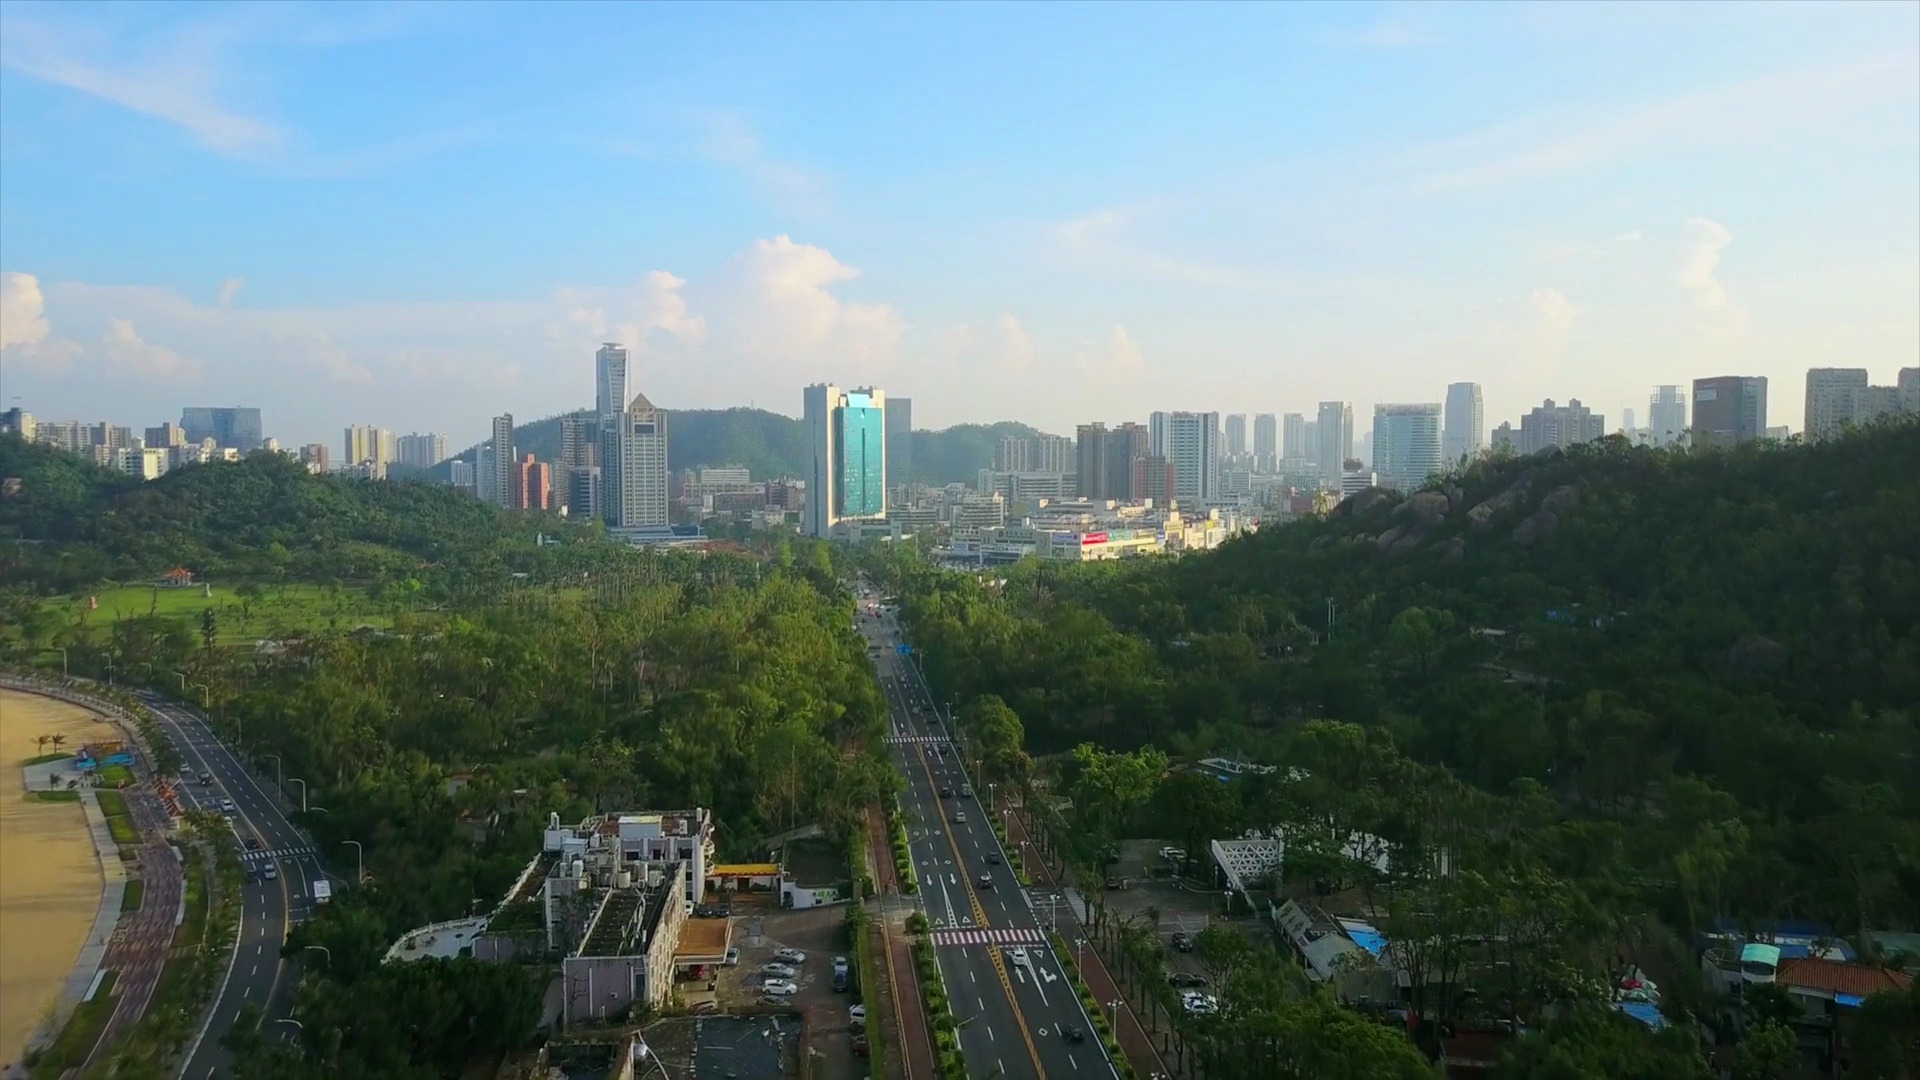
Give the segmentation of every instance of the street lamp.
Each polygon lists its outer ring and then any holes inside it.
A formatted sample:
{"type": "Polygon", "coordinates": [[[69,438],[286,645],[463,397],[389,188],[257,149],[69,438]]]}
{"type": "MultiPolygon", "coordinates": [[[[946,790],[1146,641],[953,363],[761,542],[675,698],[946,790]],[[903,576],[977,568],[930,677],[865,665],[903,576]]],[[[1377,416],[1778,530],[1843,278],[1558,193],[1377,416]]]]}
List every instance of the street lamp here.
{"type": "Polygon", "coordinates": [[[1111,1014],[1110,1019],[1110,1023],[1117,1033],[1118,1027],[1117,1011],[1121,1003],[1118,999],[1106,1002],[1111,1014]]]}
{"type": "Polygon", "coordinates": [[[263,757],[272,758],[276,763],[276,781],[277,787],[283,790],[285,783],[282,778],[283,770],[281,756],[276,754],[268,754],[263,757]]]}
{"type": "Polygon", "coordinates": [[[289,777],[286,782],[293,783],[298,783],[301,788],[301,808],[303,813],[307,811],[307,786],[304,779],[296,777],[289,777]]]}
{"type": "Polygon", "coordinates": [[[361,842],[351,839],[343,840],[343,845],[350,844],[355,847],[357,858],[357,869],[356,884],[364,884],[364,848],[361,842]]]}
{"type": "Polygon", "coordinates": [[[325,955],[330,968],[331,962],[331,957],[330,950],[327,946],[309,944],[304,946],[302,950],[315,950],[320,951],[325,955]]]}

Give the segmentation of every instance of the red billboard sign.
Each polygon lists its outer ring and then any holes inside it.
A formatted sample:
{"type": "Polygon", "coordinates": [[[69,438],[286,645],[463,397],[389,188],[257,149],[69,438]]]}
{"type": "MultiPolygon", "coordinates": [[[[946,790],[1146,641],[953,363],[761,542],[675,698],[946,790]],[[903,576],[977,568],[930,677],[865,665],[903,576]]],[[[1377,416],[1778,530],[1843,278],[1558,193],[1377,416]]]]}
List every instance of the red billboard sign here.
{"type": "Polygon", "coordinates": [[[1096,545],[1108,542],[1109,537],[1107,532],[1092,533],[1084,534],[1081,539],[1082,546],[1096,545]]]}

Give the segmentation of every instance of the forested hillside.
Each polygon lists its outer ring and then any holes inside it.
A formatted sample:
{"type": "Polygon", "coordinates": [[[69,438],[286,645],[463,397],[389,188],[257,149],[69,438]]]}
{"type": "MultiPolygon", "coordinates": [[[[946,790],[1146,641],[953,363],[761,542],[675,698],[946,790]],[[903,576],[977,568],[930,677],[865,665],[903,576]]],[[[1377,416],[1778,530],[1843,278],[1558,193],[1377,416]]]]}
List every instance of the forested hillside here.
{"type": "MultiPolygon", "coordinates": [[[[723,410],[669,410],[669,468],[673,470],[726,465],[746,466],[756,479],[806,476],[810,454],[802,420],[760,409],[736,408],[723,410]]],[[[1002,437],[1032,438],[1039,432],[1023,423],[1003,422],[987,425],[960,425],[940,431],[913,431],[913,475],[891,478],[894,482],[914,481],[934,485],[976,481],[978,469],[991,466],[995,446],[1002,437]]],[[[532,453],[542,460],[557,460],[561,447],[560,419],[558,415],[515,427],[515,445],[521,454],[532,453]]],[[[450,466],[443,465],[430,473],[443,482],[450,476],[450,466]]],[[[454,455],[472,461],[473,446],[454,455]]]]}
{"type": "Polygon", "coordinates": [[[535,531],[557,529],[555,521],[504,513],[443,485],[414,482],[378,482],[309,473],[302,464],[280,454],[258,453],[236,463],[213,463],[176,470],[147,483],[65,453],[0,435],[0,477],[18,478],[18,489],[0,498],[0,584],[53,593],[109,580],[135,581],[183,566],[200,575],[231,581],[249,577],[314,581],[412,573],[422,565],[448,560],[488,560],[500,545],[531,549],[535,531]]]}
{"type": "MultiPolygon", "coordinates": [[[[1448,934],[1527,944],[1524,958],[1492,947],[1414,959],[1449,964],[1478,997],[1415,999],[1424,1015],[1553,1024],[1569,1045],[1523,1041],[1507,1075],[1624,1076],[1696,1076],[1713,1042],[1764,1058],[1764,1016],[1729,1014],[1702,981],[1689,934],[1717,920],[1814,919],[1857,941],[1859,930],[1920,927],[1920,424],[1907,423],[1808,446],[1751,446],[1731,454],[1636,450],[1617,440],[1544,456],[1495,458],[1406,499],[1375,490],[1348,499],[1330,518],[1268,528],[1213,553],[1066,568],[1023,563],[992,579],[937,571],[900,552],[873,557],[902,608],[934,688],[961,704],[1002,698],[1043,779],[1072,797],[1071,854],[1096,874],[1103,845],[1130,836],[1180,839],[1190,852],[1249,828],[1288,831],[1288,890],[1362,884],[1388,937],[1412,953],[1448,934]],[[1705,1040],[1627,1044],[1613,1017],[1579,1021],[1621,977],[1628,956],[1673,980],[1661,1008],[1705,1040]],[[1162,755],[1235,757],[1296,769],[1227,786],[1167,769],[1162,755]],[[1355,837],[1376,837],[1398,855],[1387,873],[1353,861],[1355,837]],[[1446,851],[1446,873],[1409,853],[1446,851]]],[[[1236,1022],[1209,1029],[1207,1054],[1223,1076],[1255,1075],[1264,1037],[1236,1022]]],[[[1917,1033],[1910,1021],[1880,1047],[1871,1076],[1903,1076],[1898,1047],[1917,1033]]],[[[1026,784],[1024,755],[1012,754],[1003,782],[1026,784]]]]}

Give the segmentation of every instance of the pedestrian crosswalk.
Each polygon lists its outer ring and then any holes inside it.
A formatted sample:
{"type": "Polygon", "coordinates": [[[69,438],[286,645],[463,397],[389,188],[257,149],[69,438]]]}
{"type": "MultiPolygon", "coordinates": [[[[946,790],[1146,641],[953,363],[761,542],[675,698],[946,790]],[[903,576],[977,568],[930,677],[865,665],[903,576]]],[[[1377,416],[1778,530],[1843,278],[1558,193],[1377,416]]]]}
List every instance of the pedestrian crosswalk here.
{"type": "Polygon", "coordinates": [[[242,853],[242,862],[250,867],[283,860],[295,860],[315,855],[315,849],[309,845],[291,845],[264,850],[249,850],[242,853]]]}
{"type": "Polygon", "coordinates": [[[885,740],[889,745],[921,745],[941,743],[945,743],[949,741],[946,737],[931,735],[888,735],[885,740]]]}
{"type": "Polygon", "coordinates": [[[1039,929],[1010,928],[997,929],[949,929],[931,931],[932,943],[936,946],[991,945],[1045,945],[1045,936],[1039,929]]]}

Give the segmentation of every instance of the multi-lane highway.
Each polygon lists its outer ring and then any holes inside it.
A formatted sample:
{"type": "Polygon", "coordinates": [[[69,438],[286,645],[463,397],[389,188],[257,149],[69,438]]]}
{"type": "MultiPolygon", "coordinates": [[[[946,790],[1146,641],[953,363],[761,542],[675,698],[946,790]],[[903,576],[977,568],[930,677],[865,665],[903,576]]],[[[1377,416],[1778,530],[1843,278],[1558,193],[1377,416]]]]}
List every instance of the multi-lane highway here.
{"type": "Polygon", "coordinates": [[[270,1039],[291,1037],[293,1026],[274,1023],[290,1013],[296,969],[278,955],[292,923],[311,916],[314,880],[326,877],[308,838],[289,821],[261,779],[221,742],[198,714],[149,693],[144,700],[172,741],[182,761],[181,802],[210,813],[223,814],[222,799],[231,799],[233,810],[223,812],[232,825],[248,877],[242,895],[238,944],[223,982],[218,986],[209,1022],[189,1045],[188,1060],[180,1075],[190,1080],[228,1075],[231,1055],[218,1044],[247,1003],[263,1012],[263,1034],[270,1039]],[[258,848],[244,846],[249,836],[257,840],[258,848]]]}
{"type": "Polygon", "coordinates": [[[984,793],[972,792],[919,671],[899,650],[902,643],[896,622],[886,613],[860,618],[891,706],[889,741],[906,782],[900,800],[910,851],[937,958],[960,1029],[961,1044],[972,1077],[1025,1077],[1097,1080],[1118,1074],[1100,1043],[1067,974],[1054,957],[1035,912],[989,822],[984,793]]]}

